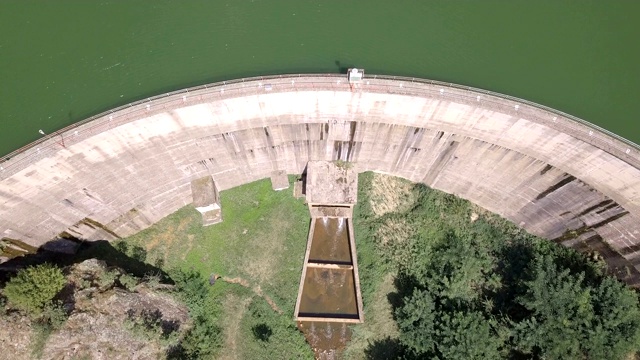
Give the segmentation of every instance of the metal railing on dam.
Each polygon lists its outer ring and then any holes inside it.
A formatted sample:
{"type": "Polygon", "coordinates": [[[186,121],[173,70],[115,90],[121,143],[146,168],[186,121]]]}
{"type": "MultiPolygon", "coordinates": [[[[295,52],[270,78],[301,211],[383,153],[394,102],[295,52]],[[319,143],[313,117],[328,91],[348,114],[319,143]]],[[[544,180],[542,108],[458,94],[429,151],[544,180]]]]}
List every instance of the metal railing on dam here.
{"type": "MultiPolygon", "coordinates": [[[[352,91],[345,75],[339,74],[295,74],[252,77],[218,82],[183,89],[158,95],[127,104],[98,114],[49,134],[0,158],[0,179],[6,178],[28,165],[45,157],[55,151],[122,124],[175,108],[204,102],[214,99],[229,98],[273,92],[302,91],[318,90],[352,91]]],[[[640,169],[640,146],[620,136],[572,115],[538,104],[511,96],[477,88],[427,79],[380,75],[367,75],[357,91],[408,95],[435,98],[442,97],[447,100],[478,105],[542,124],[589,143],[625,161],[635,167],[640,169]]]]}
{"type": "Polygon", "coordinates": [[[602,252],[619,274],[633,274],[626,281],[640,285],[640,150],[633,144],[552,109],[478,89],[420,79],[371,75],[352,85],[345,76],[320,74],[261,77],[209,84],[164,94],[110,110],[58,131],[7,156],[0,166],[0,234],[37,247],[60,235],[73,233],[77,239],[96,240],[126,237],[144,229],[193,201],[191,180],[210,175],[220,191],[269,176],[275,171],[301,174],[310,160],[351,160],[359,171],[374,171],[397,176],[462,197],[521,226],[529,232],[577,248],[602,252]]]}

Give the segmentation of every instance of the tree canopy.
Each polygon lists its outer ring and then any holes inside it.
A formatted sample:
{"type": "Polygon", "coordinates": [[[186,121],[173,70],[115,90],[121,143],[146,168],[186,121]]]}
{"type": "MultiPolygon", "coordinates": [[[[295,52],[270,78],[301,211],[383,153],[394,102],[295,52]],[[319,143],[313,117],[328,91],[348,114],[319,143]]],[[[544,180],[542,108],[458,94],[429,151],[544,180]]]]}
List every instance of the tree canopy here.
{"type": "Polygon", "coordinates": [[[413,204],[381,216],[374,215],[367,204],[367,194],[363,192],[359,213],[362,232],[374,239],[378,256],[385,265],[381,267],[396,272],[396,292],[390,296],[400,334],[394,356],[408,358],[461,359],[524,359],[624,359],[640,349],[640,305],[638,293],[607,274],[605,263],[594,261],[573,250],[530,235],[504,220],[490,214],[475,215],[471,221],[472,205],[465,201],[417,184],[413,190],[415,199],[413,204]],[[385,232],[385,226],[403,223],[403,232],[385,232]]]}

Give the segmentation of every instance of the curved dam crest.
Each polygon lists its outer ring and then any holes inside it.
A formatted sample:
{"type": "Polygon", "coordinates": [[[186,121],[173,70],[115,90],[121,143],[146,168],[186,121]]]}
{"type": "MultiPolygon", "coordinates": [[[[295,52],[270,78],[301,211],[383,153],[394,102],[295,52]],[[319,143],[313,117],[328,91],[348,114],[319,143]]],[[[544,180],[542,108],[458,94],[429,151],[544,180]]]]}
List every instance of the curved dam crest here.
{"type": "Polygon", "coordinates": [[[518,99],[471,88],[419,79],[369,76],[359,86],[351,86],[343,75],[300,75],[242,79],[178,91],[115,109],[64,129],[5,157],[0,165],[0,237],[39,246],[59,236],[90,240],[122,238],[144,229],[192,201],[190,181],[211,174],[219,191],[270,176],[273,171],[283,170],[290,174],[301,173],[309,160],[342,160],[354,162],[357,172],[375,171],[398,176],[465,198],[516,223],[532,233],[584,251],[599,251],[615,274],[632,285],[640,286],[640,151],[637,146],[562,113],[518,99]]]}

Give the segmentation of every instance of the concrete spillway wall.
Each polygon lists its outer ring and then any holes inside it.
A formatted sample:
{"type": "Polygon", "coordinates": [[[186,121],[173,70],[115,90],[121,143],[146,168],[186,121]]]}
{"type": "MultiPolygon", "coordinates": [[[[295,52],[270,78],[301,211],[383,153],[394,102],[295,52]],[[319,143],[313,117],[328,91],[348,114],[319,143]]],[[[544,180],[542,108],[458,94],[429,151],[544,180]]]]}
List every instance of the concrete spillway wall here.
{"type": "Polygon", "coordinates": [[[515,99],[475,89],[415,79],[368,77],[359,87],[350,87],[345,77],[337,75],[305,75],[249,79],[213,84],[165,95],[118,108],[61,131],[4,158],[0,165],[0,236],[38,246],[60,235],[92,240],[120,238],[138,232],[192,201],[190,181],[211,174],[220,191],[269,176],[275,169],[300,174],[309,160],[346,160],[355,162],[357,171],[376,171],[403,177],[463,197],[522,226],[530,232],[581,249],[600,251],[630,284],[640,284],[637,270],[640,266],[640,151],[636,146],[560,113],[515,99]]]}

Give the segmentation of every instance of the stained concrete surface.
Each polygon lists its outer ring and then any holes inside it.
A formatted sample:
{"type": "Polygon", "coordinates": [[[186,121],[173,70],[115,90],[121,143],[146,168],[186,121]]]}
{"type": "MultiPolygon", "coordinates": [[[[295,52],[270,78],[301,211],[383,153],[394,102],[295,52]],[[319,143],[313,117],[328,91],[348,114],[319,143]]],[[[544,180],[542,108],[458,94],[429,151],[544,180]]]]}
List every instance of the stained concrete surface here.
{"type": "Polygon", "coordinates": [[[90,121],[70,128],[0,161],[0,235],[36,247],[64,233],[87,240],[114,239],[138,232],[185,205],[192,203],[190,180],[212,175],[220,191],[269,176],[274,170],[300,175],[309,160],[340,160],[355,163],[355,172],[374,171],[399,176],[464,198],[505,217],[533,233],[581,249],[610,249],[605,256],[623,267],[620,277],[631,284],[640,285],[640,151],[635,147],[555,111],[482,91],[419,80],[368,77],[359,89],[352,90],[340,76],[271,77],[269,92],[261,79],[222,83],[152,99],[103,114],[90,121]],[[59,135],[65,137],[65,146],[60,146],[59,135]],[[579,236],[588,233],[595,234],[587,239],[579,236]],[[567,242],[575,233],[577,242],[567,242]]]}

